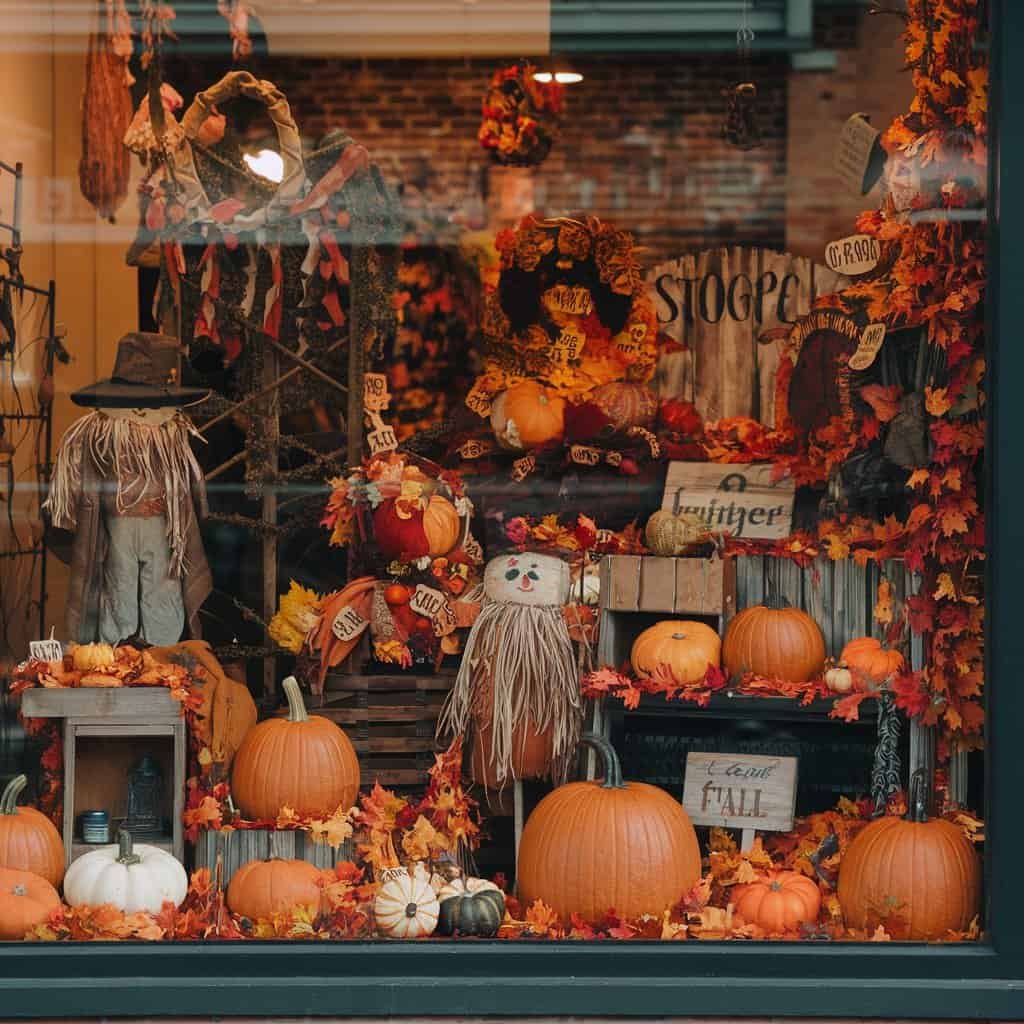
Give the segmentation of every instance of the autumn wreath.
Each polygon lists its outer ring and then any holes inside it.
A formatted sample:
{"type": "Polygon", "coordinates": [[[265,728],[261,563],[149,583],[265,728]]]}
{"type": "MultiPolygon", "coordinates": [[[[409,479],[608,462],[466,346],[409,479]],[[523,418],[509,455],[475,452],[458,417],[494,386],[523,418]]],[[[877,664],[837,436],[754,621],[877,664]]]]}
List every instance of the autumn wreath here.
{"type": "Polygon", "coordinates": [[[535,68],[530,63],[518,62],[494,72],[482,104],[482,121],[478,134],[479,142],[496,163],[505,165],[537,166],[545,159],[558,134],[564,87],[554,82],[543,84],[534,79],[535,68]]]}

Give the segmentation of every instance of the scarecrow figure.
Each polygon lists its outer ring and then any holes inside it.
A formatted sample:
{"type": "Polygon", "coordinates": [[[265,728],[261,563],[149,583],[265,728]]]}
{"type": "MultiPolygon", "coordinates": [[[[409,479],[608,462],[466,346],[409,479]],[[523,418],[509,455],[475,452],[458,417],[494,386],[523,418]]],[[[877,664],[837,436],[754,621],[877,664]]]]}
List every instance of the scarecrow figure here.
{"type": "Polygon", "coordinates": [[[54,529],[74,536],[55,538],[57,554],[70,564],[70,585],[66,611],[66,637],[81,643],[98,641],[111,644],[130,639],[153,645],[172,645],[186,635],[199,637],[198,610],[213,586],[198,526],[207,509],[202,473],[190,447],[190,437],[199,435],[179,410],[206,398],[206,390],[178,386],[180,346],[175,339],[158,334],[132,333],[120,339],[112,377],[72,393],[72,402],[93,410],[69,427],[58,450],[50,494],[44,506],[54,529]]]}

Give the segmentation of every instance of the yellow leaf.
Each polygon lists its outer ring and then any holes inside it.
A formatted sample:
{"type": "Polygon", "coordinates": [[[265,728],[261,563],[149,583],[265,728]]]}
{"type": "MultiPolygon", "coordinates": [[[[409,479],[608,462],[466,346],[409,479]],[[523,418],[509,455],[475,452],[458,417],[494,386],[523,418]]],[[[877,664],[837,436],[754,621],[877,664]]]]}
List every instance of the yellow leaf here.
{"type": "Polygon", "coordinates": [[[938,577],[937,581],[938,585],[933,595],[936,600],[947,598],[951,600],[956,600],[956,590],[955,585],[949,573],[941,573],[938,577]]]}
{"type": "Polygon", "coordinates": [[[198,761],[200,765],[207,766],[211,764],[213,759],[210,751],[208,747],[204,746],[200,750],[198,754],[198,761]]]}
{"type": "Polygon", "coordinates": [[[929,470],[925,469],[916,469],[910,476],[907,481],[907,487],[914,488],[920,486],[927,482],[929,478],[929,470]]]}
{"type": "Polygon", "coordinates": [[[934,417],[940,417],[945,415],[953,405],[948,397],[947,392],[947,388],[940,388],[934,389],[926,385],[925,390],[925,406],[930,415],[934,417]]]}

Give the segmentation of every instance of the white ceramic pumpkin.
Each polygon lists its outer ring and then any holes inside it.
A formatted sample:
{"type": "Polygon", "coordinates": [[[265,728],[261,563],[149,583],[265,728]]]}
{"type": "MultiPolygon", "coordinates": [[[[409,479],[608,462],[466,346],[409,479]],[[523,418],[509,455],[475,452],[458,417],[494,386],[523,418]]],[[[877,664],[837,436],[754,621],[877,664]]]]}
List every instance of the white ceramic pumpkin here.
{"type": "Polygon", "coordinates": [[[415,939],[431,935],[437,927],[440,906],[437,893],[431,885],[429,873],[423,870],[411,870],[405,874],[386,882],[381,888],[375,900],[374,911],[378,931],[386,937],[400,939],[415,939]]]}
{"type": "Polygon", "coordinates": [[[554,606],[567,604],[570,596],[570,573],[568,565],[557,557],[529,552],[500,556],[491,560],[485,568],[483,587],[485,596],[494,602],[534,606],[554,606]]]}
{"type": "Polygon", "coordinates": [[[105,846],[85,854],[74,861],[68,869],[64,879],[64,898],[71,907],[110,904],[127,913],[146,911],[157,914],[165,901],[177,906],[185,899],[188,887],[187,875],[181,863],[170,854],[154,846],[143,844],[133,845],[130,835],[122,831],[117,845],[105,846]]]}

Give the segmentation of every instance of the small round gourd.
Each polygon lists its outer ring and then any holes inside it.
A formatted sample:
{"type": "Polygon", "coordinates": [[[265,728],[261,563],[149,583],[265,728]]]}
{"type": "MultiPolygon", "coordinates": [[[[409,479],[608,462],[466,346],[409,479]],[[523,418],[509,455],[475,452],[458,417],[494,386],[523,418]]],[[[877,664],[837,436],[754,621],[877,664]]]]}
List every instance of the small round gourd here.
{"type": "Polygon", "coordinates": [[[649,518],[645,528],[645,541],[648,548],[657,555],[665,557],[673,557],[684,553],[708,539],[708,528],[701,518],[694,514],[679,514],[664,509],[655,511],[649,518]]]}
{"type": "Polygon", "coordinates": [[[442,935],[458,935],[489,937],[496,934],[503,920],[505,911],[505,896],[496,885],[484,879],[473,877],[459,877],[449,882],[438,894],[439,908],[437,932],[442,935]]]}
{"type": "Polygon", "coordinates": [[[55,888],[45,879],[33,873],[14,869],[0,868],[0,940],[20,940],[31,929],[45,922],[52,911],[62,904],[55,888]]]}
{"type": "Polygon", "coordinates": [[[734,887],[732,895],[735,913],[742,921],[762,927],[769,935],[795,931],[802,923],[816,922],[820,908],[821,893],[817,884],[805,875],[792,871],[772,872],[758,881],[734,887]]]}
{"type": "Polygon", "coordinates": [[[42,877],[55,886],[60,884],[65,872],[65,849],[60,835],[50,819],[35,808],[17,806],[17,798],[28,783],[24,774],[12,778],[0,797],[0,867],[31,872],[42,877]]]}
{"type": "Polygon", "coordinates": [[[126,913],[141,911],[158,913],[166,901],[178,906],[187,895],[188,881],[184,868],[172,855],[154,846],[143,844],[135,845],[127,832],[120,831],[117,845],[105,846],[85,854],[71,863],[64,880],[65,901],[71,906],[95,906],[109,904],[126,913]]]}
{"type": "Polygon", "coordinates": [[[637,638],[632,647],[630,660],[634,671],[641,676],[650,676],[660,667],[667,667],[678,682],[684,684],[701,680],[709,667],[719,665],[721,642],[717,633],[710,627],[700,622],[683,620],[666,620],[644,630],[637,638]]]}
{"type": "Polygon", "coordinates": [[[831,692],[839,694],[846,694],[852,691],[854,683],[853,676],[849,668],[842,665],[838,665],[825,671],[824,680],[826,685],[831,692]]]}
{"type": "Polygon", "coordinates": [[[521,381],[499,395],[492,404],[491,415],[491,424],[498,442],[502,447],[519,450],[540,446],[562,438],[564,431],[565,400],[535,381],[521,381]]]}
{"type": "Polygon", "coordinates": [[[383,884],[375,900],[374,911],[377,928],[381,935],[389,938],[408,939],[422,938],[431,935],[437,927],[440,909],[438,897],[431,885],[428,872],[412,870],[383,884]]]}

